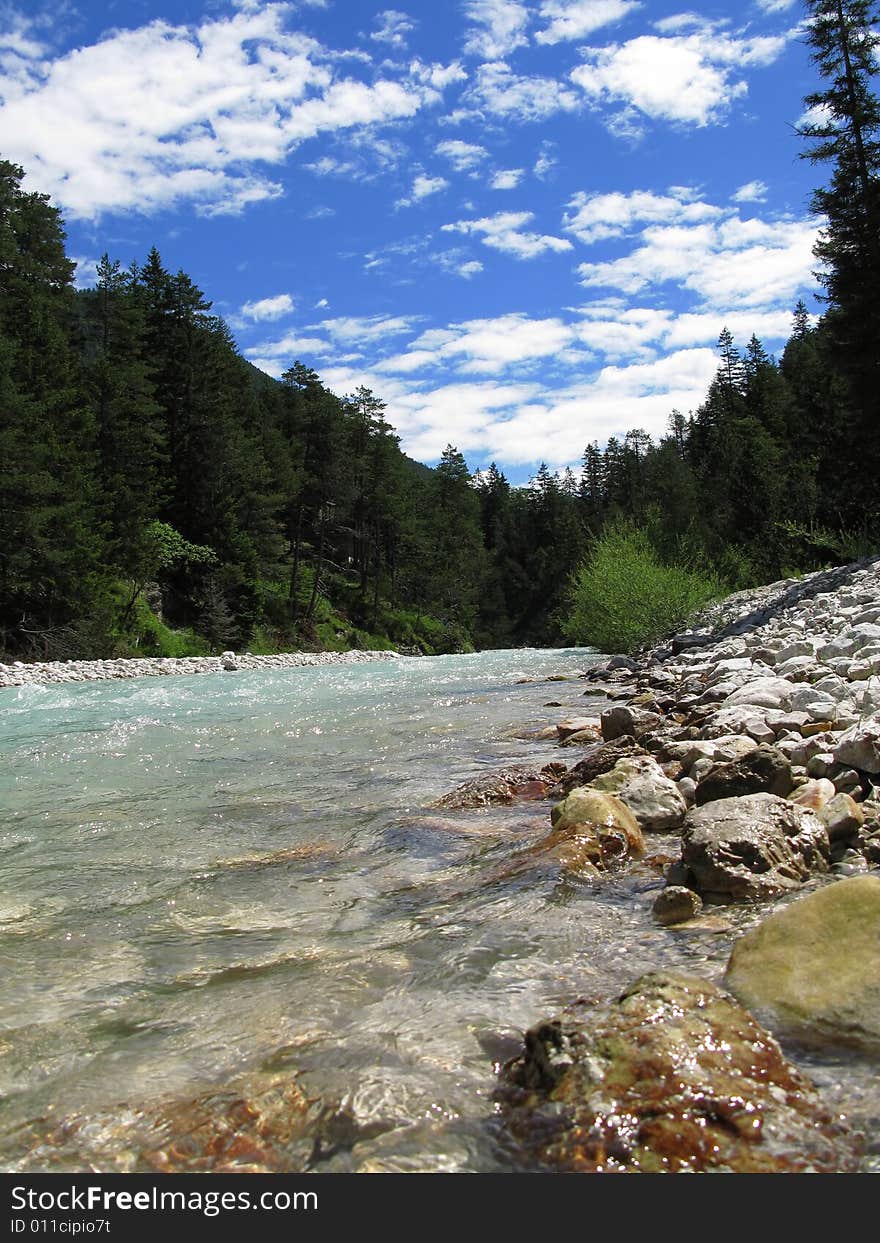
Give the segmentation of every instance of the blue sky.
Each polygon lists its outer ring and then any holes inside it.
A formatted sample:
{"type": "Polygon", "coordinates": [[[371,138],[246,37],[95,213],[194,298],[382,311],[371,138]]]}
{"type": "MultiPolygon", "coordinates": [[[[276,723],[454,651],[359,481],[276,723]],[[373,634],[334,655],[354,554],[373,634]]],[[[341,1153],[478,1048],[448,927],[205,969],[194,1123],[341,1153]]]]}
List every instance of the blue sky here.
{"type": "Polygon", "coordinates": [[[527,479],[542,460],[555,468],[578,463],[585,444],[638,426],[662,435],[670,410],[696,407],[716,367],[714,344],[725,323],[743,345],[754,331],[772,352],[781,349],[799,295],[813,307],[816,222],[809,212],[810,189],[824,173],[798,158],[802,97],[816,86],[797,0],[750,0],[737,4],[620,0],[445,0],[441,3],[227,0],[91,0],[15,3],[0,8],[0,153],[25,166],[28,188],[51,194],[64,213],[80,285],[88,284],[103,250],[127,264],[156,244],[168,268],[185,267],[231,325],[243,355],[274,376],[301,359],[340,395],[365,384],[384,400],[407,453],[432,463],[452,441],[475,469],[495,460],[515,482],[527,479]]]}

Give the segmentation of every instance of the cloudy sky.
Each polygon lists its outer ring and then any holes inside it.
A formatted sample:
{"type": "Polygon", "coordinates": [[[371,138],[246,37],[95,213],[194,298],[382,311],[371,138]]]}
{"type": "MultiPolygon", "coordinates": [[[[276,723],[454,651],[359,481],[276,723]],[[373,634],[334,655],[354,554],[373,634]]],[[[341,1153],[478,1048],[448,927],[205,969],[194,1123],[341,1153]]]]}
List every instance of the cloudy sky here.
{"type": "Polygon", "coordinates": [[[0,153],[25,167],[28,188],[48,193],[63,210],[80,284],[88,284],[103,250],[127,265],[155,244],[169,269],[186,268],[232,327],[244,355],[273,376],[301,359],[340,395],[366,384],[383,400],[409,454],[431,463],[451,441],[475,468],[496,460],[514,481],[528,478],[542,460],[555,467],[578,462],[585,444],[636,427],[662,434],[670,410],[696,407],[717,364],[713,347],[724,324],[744,343],[754,331],[772,352],[781,348],[799,295],[815,306],[809,194],[819,172],[802,159],[795,128],[816,78],[804,41],[799,0],[696,1],[696,8],[660,0],[422,0],[390,8],[364,0],[53,0],[0,5],[0,153]]]}

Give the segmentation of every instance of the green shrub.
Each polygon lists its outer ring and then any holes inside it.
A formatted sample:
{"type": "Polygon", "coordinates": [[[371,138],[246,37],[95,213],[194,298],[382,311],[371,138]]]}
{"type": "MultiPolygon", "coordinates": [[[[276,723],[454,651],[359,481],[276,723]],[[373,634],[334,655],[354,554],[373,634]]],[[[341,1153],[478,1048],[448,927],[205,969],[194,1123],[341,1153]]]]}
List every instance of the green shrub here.
{"type": "Polygon", "coordinates": [[[632,652],[681,627],[691,615],[709,600],[724,593],[724,585],[715,575],[679,565],[664,565],[658,558],[645,531],[628,521],[620,521],[607,527],[596,541],[587,560],[572,575],[569,594],[570,610],[562,620],[562,629],[568,640],[577,644],[594,646],[605,652],[632,652]]]}

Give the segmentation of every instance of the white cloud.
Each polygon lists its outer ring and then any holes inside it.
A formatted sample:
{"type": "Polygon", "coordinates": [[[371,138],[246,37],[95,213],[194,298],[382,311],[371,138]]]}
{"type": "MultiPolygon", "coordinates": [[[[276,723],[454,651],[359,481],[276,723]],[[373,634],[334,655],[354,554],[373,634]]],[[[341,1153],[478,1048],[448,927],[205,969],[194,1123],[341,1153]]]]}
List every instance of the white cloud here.
{"type": "Polygon", "coordinates": [[[437,153],[450,161],[456,171],[465,172],[472,170],[488,157],[488,151],[483,146],[458,140],[446,140],[439,143],[435,149],[437,153]]]}
{"type": "Polygon", "coordinates": [[[546,140],[542,145],[533,168],[533,173],[538,179],[542,180],[548,177],[557,167],[559,162],[557,158],[553,153],[553,144],[546,140]]]}
{"type": "Polygon", "coordinates": [[[613,288],[631,296],[649,288],[671,283],[696,295],[705,307],[733,310],[747,307],[770,308],[780,303],[790,305],[799,290],[812,285],[813,253],[818,227],[816,220],[743,220],[735,211],[722,216],[709,210],[701,223],[673,217],[669,223],[648,223],[631,252],[609,261],[581,264],[578,269],[584,286],[591,288],[613,288]]]}
{"type": "Polygon", "coordinates": [[[430,177],[424,174],[418,174],[414,178],[409,197],[402,198],[396,201],[395,207],[408,207],[449,187],[449,183],[444,177],[430,177]]]}
{"type": "Polygon", "coordinates": [[[533,212],[505,212],[475,220],[465,220],[443,225],[442,231],[476,235],[489,247],[523,260],[535,258],[548,251],[561,252],[572,249],[572,244],[566,239],[523,231],[523,227],[533,220],[533,212]]]}
{"type": "Polygon", "coordinates": [[[415,24],[407,14],[392,9],[379,12],[376,17],[378,27],[370,36],[371,40],[386,43],[396,48],[406,47],[406,36],[415,28],[415,24]]]}
{"type": "Polygon", "coordinates": [[[484,270],[483,264],[475,260],[471,260],[463,263],[456,269],[459,275],[468,279],[484,270]]]}
{"type": "Polygon", "coordinates": [[[755,202],[761,203],[766,201],[769,188],[766,183],[760,180],[753,180],[739,187],[732,196],[733,201],[738,203],[755,202]]]}
{"type": "Polygon", "coordinates": [[[623,236],[646,222],[695,223],[715,218],[721,214],[721,209],[699,200],[693,202],[686,188],[671,188],[667,194],[659,194],[649,191],[637,191],[627,194],[616,192],[604,194],[578,192],[568,203],[569,210],[564,217],[564,229],[573,234],[583,243],[588,245],[599,241],[623,236]]]}
{"type": "Polygon", "coordinates": [[[796,123],[796,128],[800,130],[804,128],[834,126],[836,122],[835,116],[830,108],[822,102],[802,112],[796,123]]]}
{"type": "Polygon", "coordinates": [[[436,90],[441,91],[450,85],[467,79],[467,73],[457,61],[444,65],[435,62],[427,65],[416,59],[409,64],[409,74],[412,79],[430,86],[436,90]]]}
{"type": "Polygon", "coordinates": [[[329,302],[327,298],[322,298],[315,303],[315,309],[323,309],[329,307],[329,302]]]}
{"type": "MultiPolygon", "coordinates": [[[[289,5],[272,2],[189,27],[156,20],[137,29],[115,29],[92,45],[75,49],[53,61],[31,61],[31,77],[18,75],[0,110],[5,155],[28,169],[28,185],[50,194],[73,216],[92,218],[105,211],[135,210],[147,213],[188,201],[211,213],[239,212],[249,204],[281,194],[281,187],[255,165],[283,164],[294,146],[321,133],[370,127],[412,116],[439,98],[436,87],[414,78],[402,82],[380,79],[368,83],[334,75],[329,55],[310,37],[285,28],[289,5]]],[[[37,56],[40,49],[19,38],[15,55],[37,56]]]]}
{"type": "Polygon", "coordinates": [[[468,31],[464,51],[488,59],[496,59],[507,55],[528,42],[525,32],[529,19],[528,8],[519,0],[466,0],[464,7],[466,15],[475,25],[468,31]]]}
{"type": "Polygon", "coordinates": [[[579,96],[554,78],[518,75],[504,62],[496,61],[483,64],[478,68],[474,84],[462,97],[466,106],[456,115],[456,119],[464,119],[470,116],[488,114],[512,119],[521,122],[538,122],[560,111],[575,111],[582,105],[579,96]]]}
{"type": "Polygon", "coordinates": [[[74,256],[69,256],[76,265],[74,276],[74,284],[79,289],[85,289],[93,287],[97,280],[97,272],[99,260],[93,258],[74,256]]]}
{"type": "Polygon", "coordinates": [[[744,67],[764,67],[776,60],[785,47],[788,36],[740,38],[715,28],[684,35],[662,37],[653,35],[640,36],[625,43],[581,49],[586,62],[569,75],[595,104],[621,104],[651,118],[701,127],[722,120],[734,101],[747,94],[747,82],[738,75],[744,67]]]}
{"type": "Polygon", "coordinates": [[[524,175],[525,169],[513,169],[499,170],[492,175],[490,182],[490,188],[494,190],[508,190],[516,188],[524,175]]]}
{"type": "Polygon", "coordinates": [[[462,373],[492,372],[531,364],[557,355],[572,342],[572,329],[559,319],[534,319],[522,314],[512,313],[492,319],[479,319],[451,325],[446,329],[430,330],[416,338],[405,353],[385,360],[376,369],[391,372],[408,372],[433,366],[447,370],[450,362],[455,362],[462,373]]]}
{"type": "Polygon", "coordinates": [[[293,300],[287,292],[272,297],[268,297],[260,300],[247,302],[240,307],[239,315],[241,319],[255,322],[274,321],[292,313],[294,306],[293,300]]]}
{"type": "Polygon", "coordinates": [[[411,329],[415,321],[413,317],[405,316],[386,316],[376,315],[367,317],[342,317],[321,321],[316,327],[330,335],[335,340],[346,344],[353,343],[360,345],[377,342],[386,338],[396,336],[411,329]]]}
{"type": "Polygon", "coordinates": [[[757,6],[764,13],[772,14],[785,11],[792,7],[796,0],[756,0],[757,6]]]}
{"type": "Polygon", "coordinates": [[[293,332],[277,340],[263,342],[246,350],[245,353],[254,364],[268,370],[267,362],[271,362],[272,374],[275,374],[280,360],[286,365],[295,360],[313,356],[322,357],[331,357],[335,351],[335,347],[325,338],[303,336],[293,332]]]}
{"type": "Polygon", "coordinates": [[[619,22],[631,12],[642,7],[639,0],[542,0],[538,16],[550,22],[547,27],[536,34],[536,43],[553,44],[568,40],[578,40],[604,26],[619,22]]]}

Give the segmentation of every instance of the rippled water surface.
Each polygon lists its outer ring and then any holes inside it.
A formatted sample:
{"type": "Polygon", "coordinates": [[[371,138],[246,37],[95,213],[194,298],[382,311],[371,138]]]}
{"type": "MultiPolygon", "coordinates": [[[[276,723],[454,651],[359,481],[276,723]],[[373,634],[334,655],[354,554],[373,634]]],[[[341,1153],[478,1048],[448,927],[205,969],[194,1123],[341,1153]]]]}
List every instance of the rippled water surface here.
{"type": "MultiPolygon", "coordinates": [[[[577,681],[517,685],[520,678],[576,673],[593,662],[589,651],[515,651],[386,663],[0,690],[0,972],[0,1164],[5,1168],[132,1168],[132,1121],[167,1101],[189,1099],[235,1078],[294,1066],[311,1093],[338,1104],[352,1120],[349,1137],[321,1168],[375,1170],[489,1170],[505,1168],[490,1133],[495,1062],[511,1053],[521,1031],[575,995],[609,995],[645,970],[674,965],[718,978],[734,932],[756,918],[752,912],[725,913],[730,932],[674,933],[655,927],[649,914],[658,876],[646,864],[594,886],[536,870],[505,876],[506,865],[547,825],[547,804],[452,815],[429,810],[432,801],[466,778],[508,762],[577,758],[572,752],[514,736],[527,727],[598,709],[577,681]]],[[[860,1063],[809,1067],[835,1102],[880,1114],[871,1077],[860,1063]]]]}

